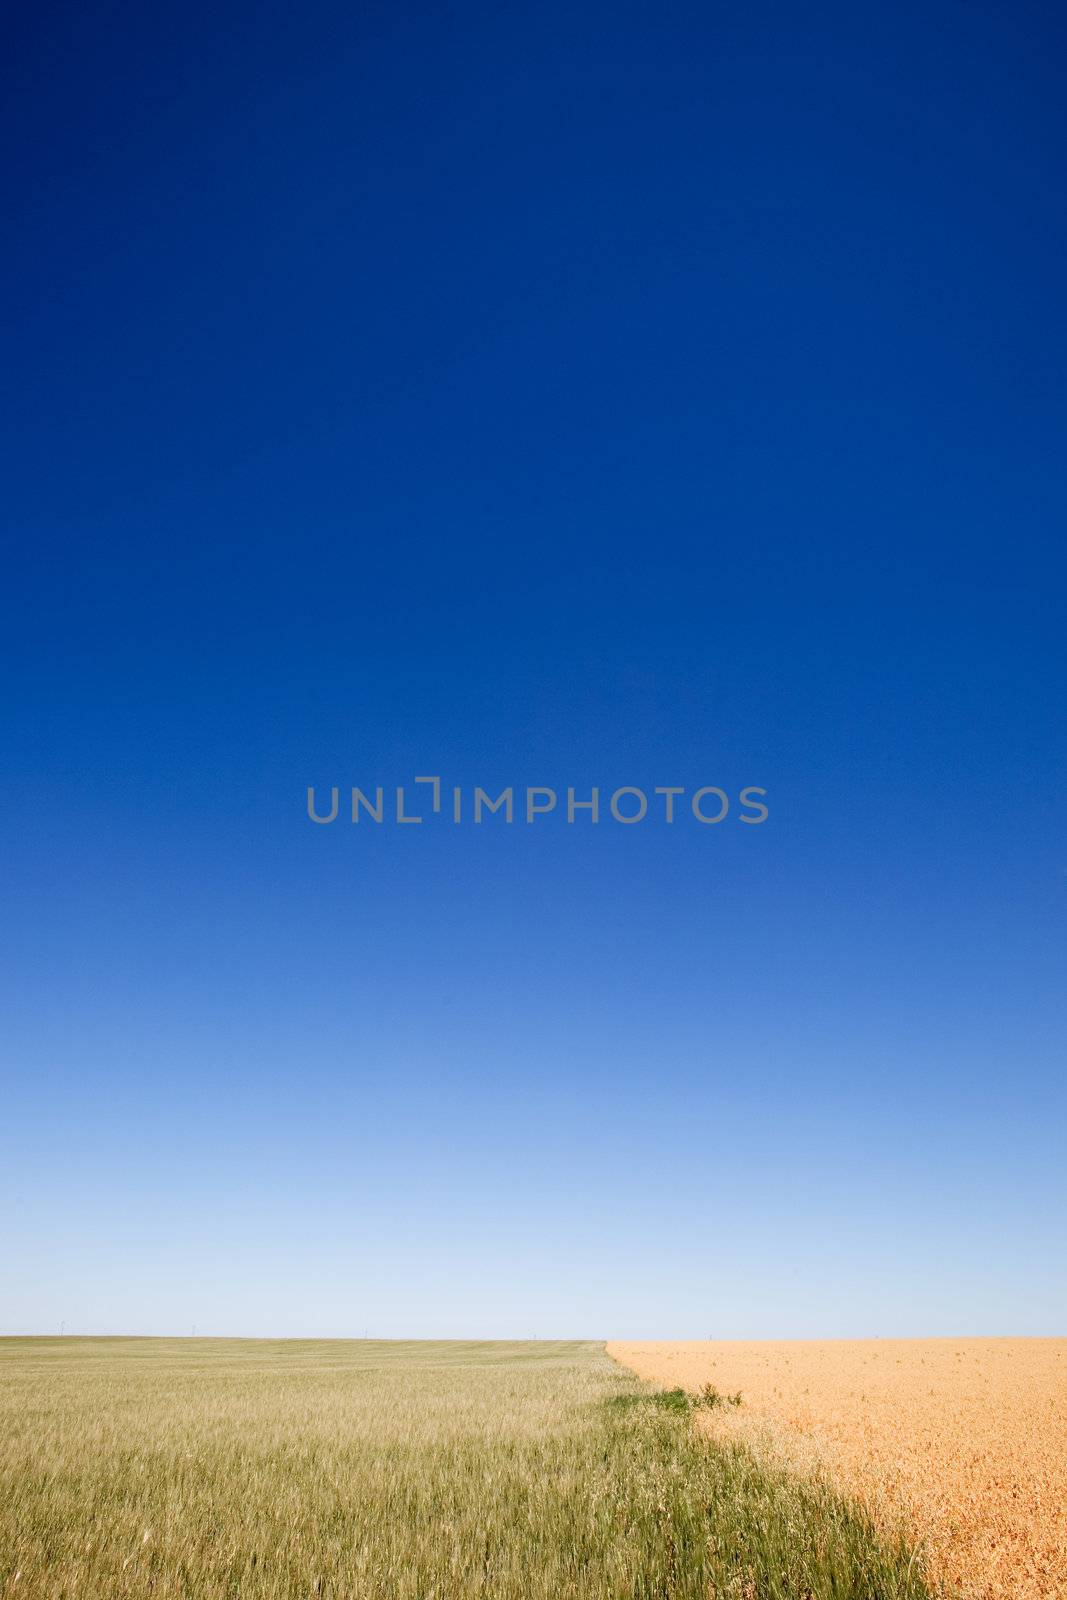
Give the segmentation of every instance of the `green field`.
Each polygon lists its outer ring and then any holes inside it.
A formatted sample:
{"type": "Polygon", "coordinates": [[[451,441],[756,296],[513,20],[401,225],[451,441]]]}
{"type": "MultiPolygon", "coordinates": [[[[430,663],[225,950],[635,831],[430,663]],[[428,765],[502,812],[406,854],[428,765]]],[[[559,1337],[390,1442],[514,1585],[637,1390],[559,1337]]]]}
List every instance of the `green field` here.
{"type": "Polygon", "coordinates": [[[534,1600],[683,1598],[923,1600],[928,1594],[906,1549],[887,1550],[855,1509],[823,1489],[773,1472],[739,1449],[715,1446],[697,1436],[684,1405],[671,1405],[614,1365],[596,1343],[6,1339],[0,1347],[0,1595],[26,1597],[284,1600],[325,1596],[333,1600],[534,1600]]]}

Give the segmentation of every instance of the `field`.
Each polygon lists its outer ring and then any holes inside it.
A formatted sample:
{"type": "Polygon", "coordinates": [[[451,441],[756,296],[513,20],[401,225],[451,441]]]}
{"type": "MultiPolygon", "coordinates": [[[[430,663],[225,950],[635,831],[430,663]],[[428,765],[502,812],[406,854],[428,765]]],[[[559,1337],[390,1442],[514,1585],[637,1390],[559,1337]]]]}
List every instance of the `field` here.
{"type": "Polygon", "coordinates": [[[743,1393],[743,1407],[706,1418],[719,1438],[745,1439],[763,1459],[793,1462],[804,1470],[827,1469],[841,1489],[862,1500],[878,1522],[898,1527],[900,1516],[926,1551],[930,1573],[969,1600],[1050,1600],[1067,1595],[1067,1339],[940,1340],[637,1344],[608,1345],[609,1352],[648,1380],[695,1389],[706,1383],[743,1393]]]}
{"type": "Polygon", "coordinates": [[[864,1512],[825,1487],[760,1461],[745,1446],[701,1437],[687,1398],[648,1387],[608,1359],[601,1345],[582,1343],[482,1344],[0,1339],[0,1594],[20,1600],[120,1600],[134,1596],[165,1600],[285,1600],[323,1596],[338,1600],[566,1600],[710,1600],[928,1600],[914,1552],[873,1529],[864,1512]]]}

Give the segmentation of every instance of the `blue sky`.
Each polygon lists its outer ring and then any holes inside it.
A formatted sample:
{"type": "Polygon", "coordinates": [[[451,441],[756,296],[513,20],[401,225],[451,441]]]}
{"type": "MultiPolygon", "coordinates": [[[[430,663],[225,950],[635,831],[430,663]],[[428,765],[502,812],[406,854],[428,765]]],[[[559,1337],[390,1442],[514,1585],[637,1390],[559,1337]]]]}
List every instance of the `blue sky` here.
{"type": "Polygon", "coordinates": [[[1064,400],[1063,21],[1041,7],[310,7],[48,9],[21,16],[6,143],[12,235],[3,265],[9,454],[5,575],[3,1114],[0,1121],[2,1331],[741,1337],[1063,1332],[1064,967],[1064,400]],[[466,788],[765,787],[765,825],[613,824],[313,826],[305,789],[404,784],[422,772],[466,788]]]}

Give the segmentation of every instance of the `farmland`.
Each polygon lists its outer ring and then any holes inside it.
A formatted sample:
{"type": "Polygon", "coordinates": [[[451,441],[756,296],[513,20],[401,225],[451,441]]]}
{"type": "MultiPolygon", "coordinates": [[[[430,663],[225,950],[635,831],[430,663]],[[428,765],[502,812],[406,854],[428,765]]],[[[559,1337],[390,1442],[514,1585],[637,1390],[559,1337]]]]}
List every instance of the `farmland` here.
{"type": "Polygon", "coordinates": [[[742,1392],[743,1406],[701,1419],[719,1439],[745,1440],[763,1460],[789,1463],[806,1474],[826,1472],[841,1489],[862,1501],[877,1521],[895,1528],[903,1515],[910,1536],[923,1547],[931,1574],[966,1600],[1056,1600],[1067,1588],[1067,1339],[970,1339],[612,1344],[608,1350],[647,1380],[698,1390],[704,1383],[742,1392]]]}
{"type": "Polygon", "coordinates": [[[326,1596],[338,1600],[563,1600],[650,1600],[654,1596],[699,1600],[928,1600],[915,1554],[829,1487],[759,1459],[746,1445],[702,1437],[686,1397],[649,1387],[611,1361],[600,1344],[544,1341],[521,1344],[167,1340],[0,1339],[0,1594],[20,1600],[115,1600],[152,1595],[153,1600],[282,1600],[326,1596]]]}

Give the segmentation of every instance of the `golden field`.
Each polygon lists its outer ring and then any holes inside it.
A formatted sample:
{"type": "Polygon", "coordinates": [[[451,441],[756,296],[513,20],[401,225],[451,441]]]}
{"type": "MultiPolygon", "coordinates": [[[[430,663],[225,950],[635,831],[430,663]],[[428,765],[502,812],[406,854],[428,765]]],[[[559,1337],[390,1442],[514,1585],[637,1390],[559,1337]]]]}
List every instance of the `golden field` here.
{"type": "Polygon", "coordinates": [[[826,1471],[840,1488],[863,1502],[883,1527],[903,1524],[924,1550],[931,1575],[967,1600],[1054,1600],[1067,1594],[1067,1339],[935,1339],[851,1341],[608,1343],[608,1354],[646,1380],[695,1392],[708,1382],[724,1393],[742,1391],[741,1409],[702,1414],[701,1423],[718,1437],[743,1440],[765,1456],[808,1470],[826,1471]]]}

